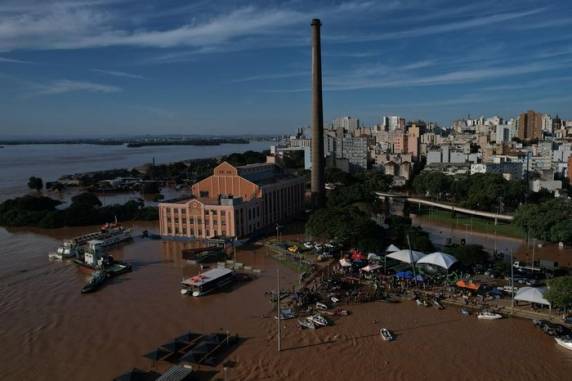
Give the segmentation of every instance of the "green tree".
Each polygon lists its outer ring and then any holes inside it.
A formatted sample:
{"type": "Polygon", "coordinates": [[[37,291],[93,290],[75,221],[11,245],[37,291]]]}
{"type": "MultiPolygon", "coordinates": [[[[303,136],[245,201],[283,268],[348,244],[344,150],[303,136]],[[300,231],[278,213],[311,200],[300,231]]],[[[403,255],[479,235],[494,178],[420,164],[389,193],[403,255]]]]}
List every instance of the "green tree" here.
{"type": "Polygon", "coordinates": [[[466,266],[472,266],[476,264],[483,264],[487,263],[490,259],[490,255],[485,251],[481,245],[476,245],[472,244],[470,245],[455,245],[449,246],[444,249],[445,252],[452,255],[460,262],[466,266]]]}
{"type": "Polygon", "coordinates": [[[325,239],[332,239],[337,241],[348,247],[357,247],[366,250],[379,250],[383,245],[383,239],[384,235],[383,230],[365,213],[356,208],[350,207],[345,208],[326,208],[315,211],[310,217],[305,227],[307,234],[325,239]]]}
{"type": "Polygon", "coordinates": [[[72,205],[85,207],[89,207],[93,208],[96,207],[100,207],[102,204],[98,197],[93,193],[89,192],[84,192],[72,197],[71,199],[72,203],[72,205]]]}
{"type": "Polygon", "coordinates": [[[562,277],[558,277],[548,280],[547,285],[548,285],[548,289],[544,295],[547,300],[554,306],[562,307],[567,308],[572,306],[572,276],[564,276],[562,277]]]}
{"type": "Polygon", "coordinates": [[[514,219],[514,223],[529,233],[531,237],[553,242],[563,241],[567,243],[572,242],[572,235],[570,231],[572,216],[572,202],[568,200],[556,199],[551,200],[540,204],[530,204],[522,205],[517,209],[514,219]]]}
{"type": "Polygon", "coordinates": [[[42,179],[38,177],[33,176],[29,178],[27,185],[30,189],[34,190],[39,191],[43,189],[43,181],[42,179]]]}

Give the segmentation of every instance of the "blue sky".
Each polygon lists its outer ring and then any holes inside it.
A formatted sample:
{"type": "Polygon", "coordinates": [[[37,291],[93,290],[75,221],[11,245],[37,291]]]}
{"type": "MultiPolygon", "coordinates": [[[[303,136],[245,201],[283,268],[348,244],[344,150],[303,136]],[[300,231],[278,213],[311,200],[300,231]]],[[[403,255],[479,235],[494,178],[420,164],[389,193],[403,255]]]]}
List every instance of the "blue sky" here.
{"type": "Polygon", "coordinates": [[[410,119],[434,120],[446,126],[458,117],[496,114],[509,117],[531,108],[572,119],[572,2],[519,0],[488,1],[412,0],[284,1],[76,0],[0,0],[0,135],[61,136],[182,133],[198,134],[287,133],[310,123],[310,20],[315,17],[322,19],[325,121],[343,115],[354,115],[368,123],[378,122],[383,114],[398,114],[410,119]]]}

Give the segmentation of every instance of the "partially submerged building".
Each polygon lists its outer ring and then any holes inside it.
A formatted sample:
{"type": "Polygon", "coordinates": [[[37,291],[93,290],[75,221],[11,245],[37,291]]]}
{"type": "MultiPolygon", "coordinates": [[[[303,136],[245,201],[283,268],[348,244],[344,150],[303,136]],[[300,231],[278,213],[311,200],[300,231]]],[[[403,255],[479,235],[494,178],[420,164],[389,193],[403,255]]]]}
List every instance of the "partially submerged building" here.
{"type": "Polygon", "coordinates": [[[170,203],[166,202],[159,205],[160,234],[164,236],[205,238],[222,237],[243,237],[251,234],[258,230],[289,218],[304,210],[305,181],[303,177],[289,175],[273,163],[260,163],[236,167],[224,161],[214,169],[213,175],[200,181],[192,186],[192,199],[170,203]]]}

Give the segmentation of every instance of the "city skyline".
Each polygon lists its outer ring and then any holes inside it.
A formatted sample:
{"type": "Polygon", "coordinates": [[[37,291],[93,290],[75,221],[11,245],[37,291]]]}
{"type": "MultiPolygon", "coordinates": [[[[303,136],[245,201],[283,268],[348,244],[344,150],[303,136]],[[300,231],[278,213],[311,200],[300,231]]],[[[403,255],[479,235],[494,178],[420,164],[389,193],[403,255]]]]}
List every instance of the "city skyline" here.
{"type": "Polygon", "coordinates": [[[381,121],[381,116],[396,114],[412,119],[435,121],[447,127],[454,121],[467,115],[491,115],[514,117],[530,109],[568,118],[570,98],[565,89],[572,79],[566,72],[572,61],[572,35],[564,30],[572,18],[572,8],[562,0],[547,4],[536,1],[485,2],[459,6],[451,1],[395,1],[381,4],[367,1],[305,2],[250,2],[242,4],[174,1],[139,3],[130,0],[50,1],[3,1],[0,12],[0,135],[47,136],[52,135],[201,134],[282,134],[310,124],[310,22],[313,16],[322,19],[324,90],[324,122],[349,114],[369,124],[381,121]]]}

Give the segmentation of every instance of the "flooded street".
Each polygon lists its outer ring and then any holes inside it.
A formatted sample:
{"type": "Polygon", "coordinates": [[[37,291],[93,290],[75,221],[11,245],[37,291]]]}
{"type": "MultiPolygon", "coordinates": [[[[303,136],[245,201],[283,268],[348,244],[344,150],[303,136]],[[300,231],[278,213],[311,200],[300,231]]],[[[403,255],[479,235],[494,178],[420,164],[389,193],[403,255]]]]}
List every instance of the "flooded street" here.
{"type": "MultiPolygon", "coordinates": [[[[381,375],[394,380],[422,379],[493,380],[565,380],[572,370],[572,352],[558,347],[553,340],[534,328],[529,321],[513,319],[494,322],[484,322],[462,317],[455,309],[444,310],[420,309],[412,302],[396,304],[374,303],[347,307],[354,313],[349,317],[342,318],[333,326],[313,332],[299,330],[294,321],[283,322],[283,345],[286,350],[277,355],[275,334],[276,322],[272,317],[272,306],[263,293],[275,287],[277,262],[264,255],[265,249],[238,251],[238,260],[264,271],[259,279],[236,287],[232,291],[201,298],[184,297],[179,294],[179,283],[183,277],[195,274],[199,269],[181,259],[180,251],[185,243],[177,241],[153,241],[136,238],[134,242],[113,251],[114,257],[133,263],[133,272],[114,279],[94,294],[81,295],[80,290],[89,274],[71,263],[48,262],[47,253],[57,247],[62,238],[93,230],[94,228],[46,230],[0,230],[0,339],[3,349],[0,353],[0,380],[109,380],[134,366],[151,370],[151,361],[141,356],[187,330],[205,333],[227,331],[246,337],[246,341],[228,357],[238,365],[230,371],[235,380],[321,380],[348,379],[379,380],[381,375]],[[385,343],[376,335],[380,324],[390,327],[399,335],[395,343],[385,343]]],[[[282,267],[281,282],[283,287],[290,287],[298,277],[292,272],[282,267]]],[[[153,228],[153,224],[136,226],[138,230],[153,228]]]]}

